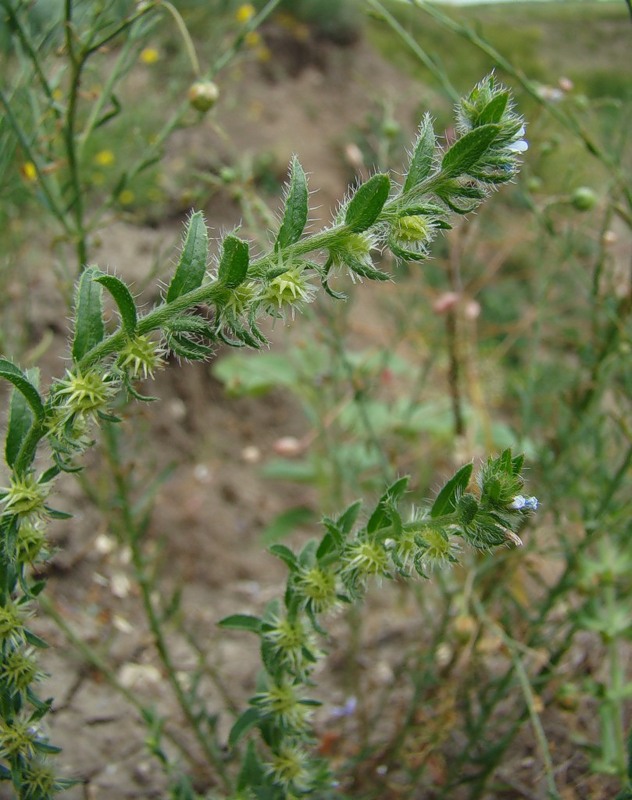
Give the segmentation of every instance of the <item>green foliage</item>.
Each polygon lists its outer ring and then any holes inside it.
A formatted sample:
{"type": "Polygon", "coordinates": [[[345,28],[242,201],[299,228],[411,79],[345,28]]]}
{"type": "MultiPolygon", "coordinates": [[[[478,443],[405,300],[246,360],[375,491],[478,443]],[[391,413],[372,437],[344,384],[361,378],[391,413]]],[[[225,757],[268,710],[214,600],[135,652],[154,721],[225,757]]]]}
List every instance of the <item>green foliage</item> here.
{"type": "MultiPolygon", "coordinates": [[[[629,796],[630,758],[624,737],[629,681],[630,289],[616,270],[616,256],[631,223],[624,79],[599,67],[590,36],[616,47],[626,8],[586,4],[447,10],[419,3],[367,3],[374,11],[369,33],[424,83],[424,103],[438,116],[425,116],[401,182],[385,174],[399,162],[402,130],[389,97],[372,123],[377,145],[365,161],[374,177],[351,192],[329,229],[305,236],[309,218],[307,179],[298,159],[292,160],[280,223],[262,252],[233,232],[223,238],[217,257],[209,262],[208,233],[199,211],[186,226],[182,255],[162,303],[143,314],[129,287],[95,267],[87,267],[77,290],[72,359],[64,376],[43,390],[34,370],[23,370],[3,358],[0,373],[11,386],[4,457],[10,474],[2,494],[0,569],[0,777],[24,797],[49,797],[67,784],[54,776],[54,748],[46,739],[48,703],[36,695],[40,674],[30,648],[46,644],[27,627],[31,606],[45,587],[29,566],[46,560],[48,519],[65,516],[48,506],[59,470],[76,471],[100,428],[115,485],[113,500],[104,505],[129,547],[142,601],[163,668],[201,750],[222,787],[215,796],[284,799],[318,786],[317,797],[340,797],[322,760],[315,757],[312,725],[315,670],[330,609],[363,597],[371,578],[430,576],[432,568],[462,560],[465,570],[443,571],[414,594],[425,624],[409,648],[398,644],[397,692],[387,687],[363,701],[350,767],[362,798],[386,796],[400,780],[409,792],[447,799],[466,791],[471,799],[514,792],[502,767],[518,731],[534,731],[533,745],[548,795],[556,798],[571,703],[581,703],[578,719],[596,718],[572,757],[621,798],[629,796]],[[315,439],[298,442],[296,457],[267,462],[266,473],[316,484],[322,507],[348,510],[325,518],[321,536],[295,552],[282,542],[291,530],[311,519],[303,506],[278,515],[263,538],[290,573],[284,595],[259,614],[232,614],[223,625],[259,638],[263,675],[248,709],[236,719],[229,742],[236,754],[226,761],[213,715],[205,710],[202,695],[178,677],[162,630],[169,619],[180,622],[178,592],[159,602],[152,594],[155,577],[142,545],[153,495],[163,476],[136,495],[133,471],[124,468],[118,443],[120,394],[145,401],[135,387],[138,380],[153,377],[169,353],[185,359],[207,359],[221,342],[258,348],[265,343],[260,321],[306,309],[321,284],[327,294],[348,274],[378,281],[390,278],[384,248],[396,257],[398,278],[416,276],[438,231],[454,228],[436,267],[424,267],[424,281],[408,280],[402,300],[388,299],[399,340],[378,351],[349,351],[342,317],[323,314],[289,355],[223,358],[213,369],[235,394],[292,390],[304,407],[315,439]],[[513,181],[520,152],[526,147],[508,91],[488,77],[458,102],[455,134],[438,134],[452,122],[444,98],[427,101],[433,79],[451,103],[465,77],[492,68],[522,94],[520,108],[530,110],[528,180],[503,193],[471,222],[462,220],[498,183],[513,181]],[[439,491],[433,504],[419,498],[433,481],[436,464],[521,441],[545,510],[539,531],[522,533],[536,498],[523,495],[522,460],[506,453],[487,460],[473,482],[474,464],[466,464],[439,491]],[[558,88],[544,52],[558,54],[555,35],[577,42],[581,56],[566,72],[576,89],[558,88]],[[605,667],[586,679],[574,666],[579,632],[605,667]],[[413,473],[416,509],[404,515],[406,478],[395,479],[402,465],[413,473]],[[119,325],[103,315],[102,287],[118,308],[119,325]],[[366,765],[387,763],[387,779],[372,770],[369,787],[366,765]],[[520,561],[504,546],[525,541],[520,561]],[[347,504],[359,491],[380,501],[347,504]],[[395,722],[386,743],[370,737],[395,722]],[[450,397],[441,396],[444,371],[450,381],[450,397]]],[[[170,124],[136,159],[134,130],[156,131],[142,100],[125,129],[125,94],[118,91],[138,52],[148,42],[160,3],[139,20],[139,6],[75,7],[69,47],[61,7],[48,12],[57,24],[47,42],[35,13],[7,0],[28,38],[14,41],[0,119],[0,174],[12,202],[2,207],[10,220],[30,195],[58,221],[62,242],[77,245],[78,270],[104,211],[138,206],[120,199],[132,186],[142,204],[149,200],[138,180],[155,169],[170,124]],[[112,39],[113,82],[97,97],[92,114],[78,88],[102,73],[101,52],[87,52],[81,26],[115,32],[122,19],[131,25],[112,39]],[[48,58],[49,48],[87,60],[89,70],[66,66],[71,83],[67,99],[52,79],[42,80],[25,40],[48,58]],[[92,178],[96,158],[114,138],[125,138],[101,189],[92,178]],[[63,105],[75,92],[77,125],[72,124],[63,105]]],[[[198,798],[191,779],[172,763],[169,731],[160,715],[127,698],[146,722],[148,748],[169,777],[171,798],[198,798]]],[[[338,23],[348,5],[291,3],[285,9],[317,24],[338,23]]],[[[352,610],[344,680],[362,686],[355,672],[363,620],[352,610]]],[[[204,19],[210,7],[233,16],[237,3],[177,4],[187,20],[204,19]]],[[[89,661],[107,677],[107,669],[82,642],[74,643],[89,661]]],[[[250,184],[247,166],[230,185],[250,184]]]]}
{"type": "MultiPolygon", "coordinates": [[[[71,368],[43,394],[18,367],[3,358],[0,375],[14,386],[5,449],[11,484],[0,492],[2,537],[0,600],[5,622],[0,629],[5,666],[0,678],[3,721],[0,731],[0,756],[7,763],[3,773],[24,800],[37,767],[34,754],[58,752],[34,724],[46,715],[51,703],[39,701],[31,686],[39,677],[26,645],[44,646],[23,624],[12,597],[25,605],[44,588],[29,579],[29,563],[41,556],[46,520],[67,516],[50,508],[47,499],[58,473],[79,471],[78,457],[93,444],[92,431],[101,426],[110,447],[115,447],[113,403],[119,391],[144,401],[132,384],[153,375],[167,350],[191,359],[205,359],[216,341],[259,348],[265,340],[256,320],[263,314],[279,315],[310,302],[315,291],[308,274],[326,279],[332,269],[344,267],[365,277],[381,280],[388,277],[372,264],[377,243],[391,238],[402,217],[449,214],[440,204],[442,188],[449,184],[452,195],[459,198],[467,188],[453,179],[465,174],[479,183],[482,193],[496,181],[486,173],[502,158],[515,168],[511,147],[521,134],[521,122],[509,111],[501,113],[492,137],[463,131],[468,157],[436,156],[428,185],[413,179],[392,193],[389,175],[377,174],[353,191],[331,227],[310,236],[302,235],[308,215],[306,179],[297,159],[293,160],[282,220],[271,251],[251,260],[247,243],[230,234],[225,237],[216,273],[207,274],[208,234],[202,214],[194,213],[187,222],[181,256],[164,299],[155,309],[142,315],[124,281],[90,266],[83,270],[76,287],[71,368]],[[105,328],[103,287],[110,291],[119,311],[119,327],[111,333],[105,328]],[[34,464],[39,444],[47,446],[54,465],[36,478],[34,464]],[[194,311],[203,302],[213,309],[213,323],[200,319],[194,311]]],[[[256,726],[267,749],[264,788],[274,798],[327,785],[330,781],[326,767],[308,754],[313,700],[304,697],[301,689],[321,655],[316,640],[323,628],[318,618],[341,602],[362,597],[368,577],[407,575],[411,567],[421,576],[434,566],[454,563],[457,535],[483,550],[507,541],[533,507],[517,504],[522,481],[508,452],[485,466],[478,495],[456,496],[466,483],[458,477],[444,491],[432,517],[419,510],[405,523],[397,506],[408,482],[402,478],[390,486],[363,527],[353,528],[361,506],[357,502],[336,520],[328,520],[322,542],[307,545],[297,557],[281,544],[271,548],[291,569],[284,604],[272,603],[261,619],[233,614],[223,626],[253,631],[261,637],[261,658],[267,674],[248,711],[238,719],[230,738],[234,744],[256,726]],[[472,499],[467,515],[459,508],[466,496],[472,499]]],[[[202,747],[229,787],[230,781],[181,687],[167,652],[146,579],[140,581],[147,615],[173,689],[202,747]]],[[[127,526],[141,526],[130,509],[124,481],[119,483],[120,507],[128,507],[127,526]]],[[[141,576],[144,567],[137,536],[130,534],[134,564],[141,576]]],[[[40,800],[50,797],[61,786],[52,776],[46,785],[40,781],[40,800]]],[[[480,85],[493,97],[502,90],[492,78],[480,85]]],[[[241,772],[241,783],[262,773],[255,767],[241,772]]],[[[420,158],[413,157],[413,169],[420,178],[420,158]]],[[[434,140],[424,132],[425,147],[434,140]]]]}

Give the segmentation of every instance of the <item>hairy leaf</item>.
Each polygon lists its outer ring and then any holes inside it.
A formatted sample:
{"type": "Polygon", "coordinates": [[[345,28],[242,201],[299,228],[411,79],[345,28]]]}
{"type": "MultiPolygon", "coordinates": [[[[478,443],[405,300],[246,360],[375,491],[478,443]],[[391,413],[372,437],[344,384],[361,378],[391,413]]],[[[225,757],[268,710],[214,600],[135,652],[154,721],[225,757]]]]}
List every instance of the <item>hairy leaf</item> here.
{"type": "MultiPolygon", "coordinates": [[[[8,466],[13,468],[20,451],[21,446],[33,422],[33,412],[25,395],[14,386],[10,399],[9,414],[5,444],[5,458],[8,466]]],[[[26,373],[26,378],[31,381],[34,388],[38,385],[38,370],[34,369],[26,373]]]]}
{"type": "Polygon", "coordinates": [[[95,280],[103,274],[97,267],[88,267],[82,274],[77,287],[75,299],[75,326],[72,347],[72,356],[75,363],[81,360],[90,350],[101,342],[105,335],[105,328],[103,320],[103,293],[101,285],[95,280]]]}
{"type": "Polygon", "coordinates": [[[302,234],[306,225],[309,211],[308,200],[308,189],[306,175],[297,157],[293,156],[291,164],[289,184],[282,221],[275,244],[275,250],[280,250],[298,241],[302,234]]]}
{"type": "Polygon", "coordinates": [[[208,233],[202,212],[195,212],[188,221],[181,256],[174,275],[168,289],[166,299],[168,303],[200,286],[204,277],[208,255],[208,233]]]}
{"type": "Polygon", "coordinates": [[[233,235],[227,235],[223,242],[223,248],[218,270],[218,280],[224,287],[232,289],[238,287],[246,278],[249,262],[249,251],[248,244],[244,241],[233,235]]]}
{"type": "Polygon", "coordinates": [[[235,746],[252,728],[256,726],[260,719],[260,714],[258,709],[251,707],[239,716],[232,728],[229,735],[228,743],[231,748],[235,746]]]}
{"type": "Polygon", "coordinates": [[[112,275],[102,275],[94,279],[106,287],[116,302],[121,318],[122,325],[126,333],[131,337],[135,336],[137,328],[137,309],[133,298],[126,284],[118,278],[112,275]]]}
{"type": "Polygon", "coordinates": [[[498,94],[483,108],[478,117],[478,126],[491,123],[493,124],[500,123],[507,107],[509,100],[509,92],[502,92],[498,94]]]}
{"type": "Polygon", "coordinates": [[[386,174],[378,173],[359,187],[350,202],[346,210],[344,223],[353,231],[357,233],[363,232],[372,226],[380,214],[389,194],[390,188],[390,177],[386,174]]]}
{"type": "Polygon", "coordinates": [[[434,158],[436,146],[436,140],[430,115],[426,114],[421,124],[415,146],[406,178],[404,183],[403,190],[405,192],[417,185],[427,178],[431,172],[434,162],[434,158]]]}
{"type": "Polygon", "coordinates": [[[442,177],[455,177],[467,173],[468,169],[474,166],[485,154],[500,132],[500,126],[493,124],[487,124],[474,129],[457,140],[445,154],[441,164],[442,177]]]}
{"type": "Polygon", "coordinates": [[[470,463],[463,466],[457,472],[444,486],[435,500],[430,512],[431,517],[435,518],[453,512],[459,497],[466,489],[470,480],[473,468],[473,464],[470,463]]]}
{"type": "Polygon", "coordinates": [[[10,382],[23,396],[38,420],[42,420],[45,415],[44,407],[37,389],[20,369],[7,359],[0,358],[0,377],[10,382]]]}

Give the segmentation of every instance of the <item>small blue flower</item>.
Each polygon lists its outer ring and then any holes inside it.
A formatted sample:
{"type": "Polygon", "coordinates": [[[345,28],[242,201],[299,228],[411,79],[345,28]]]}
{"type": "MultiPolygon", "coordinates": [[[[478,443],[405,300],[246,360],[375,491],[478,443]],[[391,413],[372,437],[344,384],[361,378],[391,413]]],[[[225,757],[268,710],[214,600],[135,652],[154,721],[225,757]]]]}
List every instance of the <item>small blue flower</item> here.
{"type": "Polygon", "coordinates": [[[536,511],[539,505],[539,501],[535,496],[525,497],[521,495],[516,495],[509,507],[516,510],[527,510],[536,511]]]}

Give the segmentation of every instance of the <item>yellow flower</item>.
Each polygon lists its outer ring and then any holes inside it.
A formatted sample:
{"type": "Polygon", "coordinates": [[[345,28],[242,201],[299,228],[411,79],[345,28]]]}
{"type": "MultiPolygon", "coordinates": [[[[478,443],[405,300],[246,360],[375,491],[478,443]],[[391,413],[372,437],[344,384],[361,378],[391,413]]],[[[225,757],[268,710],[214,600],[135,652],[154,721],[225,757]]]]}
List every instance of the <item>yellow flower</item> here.
{"type": "Polygon", "coordinates": [[[110,150],[106,149],[98,152],[94,157],[94,163],[102,167],[107,167],[112,165],[115,161],[115,154],[110,150]]]}
{"type": "Polygon", "coordinates": [[[235,16],[236,20],[241,23],[246,23],[252,19],[256,12],[256,11],[253,5],[249,3],[241,5],[237,10],[235,16]]]}
{"type": "Polygon", "coordinates": [[[256,49],[256,56],[259,61],[263,63],[266,63],[270,61],[272,57],[272,54],[270,50],[267,46],[264,45],[256,49]]]}
{"type": "Polygon", "coordinates": [[[148,47],[143,49],[140,53],[139,58],[142,63],[149,65],[156,63],[160,58],[160,53],[156,48],[148,47]]]}
{"type": "Polygon", "coordinates": [[[249,47],[254,48],[258,47],[262,42],[262,38],[260,34],[256,31],[251,31],[245,35],[244,40],[245,44],[249,47]]]}
{"type": "Polygon", "coordinates": [[[20,169],[22,175],[25,180],[29,182],[35,182],[37,179],[37,171],[34,163],[29,161],[23,163],[20,169]]]}
{"type": "Polygon", "coordinates": [[[118,197],[119,202],[123,205],[129,205],[133,203],[135,199],[134,193],[131,190],[127,189],[121,192],[118,197]]]}

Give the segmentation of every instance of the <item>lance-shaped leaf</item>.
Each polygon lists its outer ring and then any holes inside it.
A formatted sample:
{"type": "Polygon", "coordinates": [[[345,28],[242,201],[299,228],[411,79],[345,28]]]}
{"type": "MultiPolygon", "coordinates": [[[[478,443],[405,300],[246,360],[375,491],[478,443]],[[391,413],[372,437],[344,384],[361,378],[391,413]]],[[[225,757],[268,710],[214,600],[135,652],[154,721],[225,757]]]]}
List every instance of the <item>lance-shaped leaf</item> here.
{"type": "Polygon", "coordinates": [[[241,768],[237,780],[237,791],[246,793],[247,789],[251,788],[260,792],[262,787],[266,785],[270,780],[269,772],[267,773],[257,754],[255,744],[251,740],[248,744],[245,755],[241,761],[241,768]]]}
{"type": "Polygon", "coordinates": [[[122,326],[129,337],[134,337],[137,329],[137,309],[133,298],[126,284],[118,278],[112,275],[102,275],[94,279],[106,287],[114,299],[120,312],[122,326]]]}
{"type": "Polygon", "coordinates": [[[44,420],[45,412],[43,404],[37,389],[20,369],[11,362],[4,358],[0,358],[0,377],[8,381],[22,394],[32,411],[38,421],[44,420]]]}
{"type": "Polygon", "coordinates": [[[174,275],[168,289],[166,299],[168,304],[180,296],[196,289],[201,285],[206,269],[209,245],[208,240],[208,233],[202,212],[196,212],[191,215],[187,225],[181,256],[174,275]]]}
{"type": "Polygon", "coordinates": [[[289,182],[282,221],[275,244],[275,250],[280,250],[298,241],[302,234],[306,225],[309,211],[308,200],[308,189],[306,175],[297,157],[293,156],[291,164],[289,182]]]}
{"type": "Polygon", "coordinates": [[[238,287],[246,278],[249,262],[249,248],[246,242],[233,235],[227,235],[223,242],[222,253],[218,269],[218,282],[227,288],[233,289],[238,287]]]}
{"type": "MultiPolygon", "coordinates": [[[[8,466],[13,468],[24,440],[33,423],[34,416],[28,400],[22,392],[15,387],[11,394],[9,409],[9,415],[5,445],[5,458],[8,466]]],[[[36,369],[28,371],[26,378],[32,380],[32,386],[36,387],[38,374],[36,369]]]]}
{"type": "Polygon", "coordinates": [[[500,123],[508,105],[509,99],[509,92],[502,92],[493,97],[482,110],[478,116],[477,125],[494,124],[500,123]]]}
{"type": "Polygon", "coordinates": [[[404,183],[403,190],[405,192],[416,186],[429,176],[433,168],[436,145],[436,140],[430,115],[426,114],[420,126],[417,140],[413,152],[407,176],[404,183]]]}
{"type": "Polygon", "coordinates": [[[464,174],[472,167],[483,158],[490,146],[500,133],[500,126],[495,124],[487,124],[472,130],[457,140],[445,154],[441,163],[442,178],[452,178],[464,174]]]}
{"type": "Polygon", "coordinates": [[[393,506],[401,497],[406,491],[409,479],[406,476],[399,479],[392,484],[381,497],[367,524],[367,531],[369,534],[391,523],[393,506]]]}
{"type": "Polygon", "coordinates": [[[377,219],[388,197],[390,189],[390,179],[388,175],[383,173],[377,173],[357,189],[346,210],[344,222],[346,226],[354,232],[359,233],[364,231],[371,227],[377,219]]]}
{"type": "Polygon", "coordinates": [[[459,497],[463,494],[469,483],[473,468],[471,463],[463,466],[457,472],[444,486],[435,500],[430,512],[431,517],[435,518],[452,512],[456,507],[459,497]]]}
{"type": "Polygon", "coordinates": [[[260,618],[251,615],[241,614],[235,614],[222,619],[218,622],[218,626],[225,629],[242,630],[253,632],[259,634],[261,633],[262,622],[260,618]]]}
{"type": "Polygon", "coordinates": [[[297,571],[299,567],[299,563],[296,555],[286,546],[279,544],[274,544],[269,549],[271,553],[281,559],[292,572],[297,571]]]}
{"type": "Polygon", "coordinates": [[[203,361],[210,357],[213,353],[213,349],[209,346],[190,338],[183,334],[172,332],[167,335],[167,343],[170,350],[176,355],[190,361],[203,361]]]}
{"type": "Polygon", "coordinates": [[[248,732],[258,724],[261,719],[261,715],[258,709],[251,707],[240,715],[234,724],[229,734],[228,743],[231,748],[235,746],[248,732]]]}
{"type": "Polygon", "coordinates": [[[364,277],[370,280],[383,281],[387,281],[391,279],[390,275],[375,267],[371,264],[348,255],[344,260],[345,265],[353,272],[361,277],[364,277]]]}
{"type": "Polygon", "coordinates": [[[106,334],[103,319],[103,309],[102,286],[95,280],[103,274],[97,267],[88,267],[82,274],[77,287],[75,299],[75,327],[72,348],[72,357],[75,362],[80,361],[90,350],[101,342],[106,334]]]}

